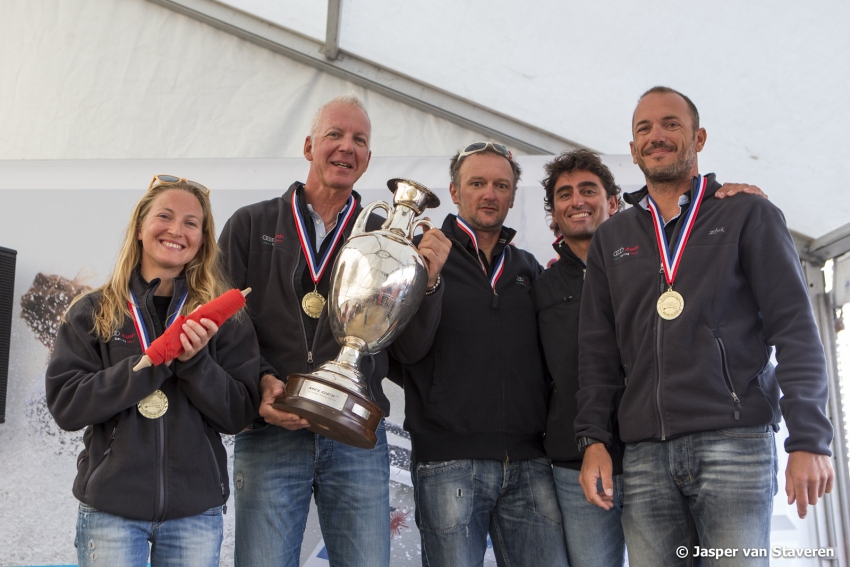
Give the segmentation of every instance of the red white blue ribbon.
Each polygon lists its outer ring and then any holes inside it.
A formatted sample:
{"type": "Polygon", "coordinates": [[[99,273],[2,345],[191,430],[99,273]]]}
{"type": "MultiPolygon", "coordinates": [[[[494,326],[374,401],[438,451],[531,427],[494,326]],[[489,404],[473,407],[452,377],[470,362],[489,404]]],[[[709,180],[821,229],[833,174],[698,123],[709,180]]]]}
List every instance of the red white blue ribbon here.
{"type": "MultiPolygon", "coordinates": [[[[132,290],[129,290],[132,301],[128,301],[128,305],[139,339],[143,355],[149,347],[151,342],[144,320],[139,308],[139,303],[132,290]]],[[[176,309],[166,323],[165,328],[167,328],[171,325],[182,310],[188,296],[188,289],[184,293],[176,309]]]]}
{"type": "Polygon", "coordinates": [[[317,263],[315,252],[310,242],[308,233],[300,209],[297,204],[298,196],[294,193],[291,200],[293,215],[302,249],[308,264],[312,281],[317,285],[328,265],[334,249],[343,235],[345,228],[352,217],[355,209],[355,198],[351,196],[341,213],[342,217],[330,236],[332,240],[321,260],[317,263]]]}
{"type": "Polygon", "coordinates": [[[699,210],[707,185],[707,179],[698,175],[696,179],[696,191],[691,205],[686,212],[683,227],[675,247],[671,255],[664,230],[664,222],[655,202],[651,196],[647,195],[649,211],[653,217],[656,237],[666,281],[672,288],[681,259],[699,210]]]}
{"type": "MultiPolygon", "coordinates": [[[[475,233],[465,220],[458,216],[457,221],[458,227],[467,234],[473,243],[476,251],[476,255],[486,278],[487,272],[486,268],[481,258],[479,252],[479,247],[475,233]]],[[[490,285],[494,292],[495,292],[497,282],[501,276],[504,270],[504,264],[506,248],[504,248],[497,262],[496,266],[490,279],[490,285]]]]}

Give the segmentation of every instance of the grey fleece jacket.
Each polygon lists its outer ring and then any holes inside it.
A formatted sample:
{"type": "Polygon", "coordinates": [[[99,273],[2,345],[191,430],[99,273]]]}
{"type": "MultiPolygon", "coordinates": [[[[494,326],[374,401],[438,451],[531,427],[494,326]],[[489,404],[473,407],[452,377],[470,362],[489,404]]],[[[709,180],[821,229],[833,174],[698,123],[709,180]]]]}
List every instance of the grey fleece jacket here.
{"type": "MultiPolygon", "coordinates": [[[[787,452],[802,450],[829,456],[833,430],[824,412],[829,392],[825,361],[798,255],[779,208],[761,197],[738,195],[733,202],[713,198],[720,185],[712,173],[673,286],[684,298],[684,312],[670,322],[659,318],[655,304],[667,285],[659,269],[660,261],[651,214],[638,205],[618,214],[600,226],[591,245],[581,307],[578,412],[574,434],[610,442],[610,412],[618,392],[623,392],[618,415],[623,442],[663,440],[691,433],[737,427],[777,424],[784,418],[790,434],[785,444],[787,452]],[[771,347],[776,346],[778,367],[770,363],[771,347]]],[[[648,189],[625,196],[633,204],[639,203],[648,189]]],[[[672,244],[681,236],[681,216],[672,237],[672,244]]],[[[690,195],[693,202],[695,178],[690,195]]]]}

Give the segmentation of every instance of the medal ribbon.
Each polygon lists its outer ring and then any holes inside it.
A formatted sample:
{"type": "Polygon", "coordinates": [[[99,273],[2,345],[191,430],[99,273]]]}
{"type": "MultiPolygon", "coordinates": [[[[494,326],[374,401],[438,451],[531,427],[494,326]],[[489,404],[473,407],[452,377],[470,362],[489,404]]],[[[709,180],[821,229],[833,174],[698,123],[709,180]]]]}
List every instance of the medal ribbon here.
{"type": "MultiPolygon", "coordinates": [[[[469,236],[473,243],[476,251],[476,256],[478,259],[485,276],[486,278],[486,268],[480,257],[478,244],[476,235],[472,229],[465,220],[458,216],[457,221],[459,228],[465,232],[469,236]]],[[[504,248],[498,260],[492,276],[490,278],[490,285],[495,293],[496,284],[504,270],[504,264],[506,248],[504,248]]]]}
{"type": "Polygon", "coordinates": [[[695,195],[691,205],[686,213],[683,228],[671,256],[664,230],[664,222],[655,202],[651,196],[647,195],[648,207],[653,218],[656,237],[666,281],[671,288],[681,261],[682,256],[698,213],[699,208],[707,186],[707,179],[701,176],[697,176],[697,183],[695,195]]]}
{"type": "Polygon", "coordinates": [[[316,257],[300,210],[297,204],[298,196],[294,193],[291,199],[293,215],[302,249],[308,264],[312,281],[317,285],[328,264],[333,251],[341,238],[348,223],[353,216],[355,208],[355,200],[352,194],[341,212],[342,218],[334,229],[331,236],[332,240],[320,262],[317,264],[316,257]]]}
{"type": "MultiPolygon", "coordinates": [[[[151,343],[143,317],[138,306],[139,302],[131,289],[130,294],[132,301],[128,301],[128,305],[140,342],[143,355],[147,350],[151,343]]],[[[168,328],[174,321],[180,313],[188,297],[188,290],[186,290],[183,295],[177,308],[166,323],[165,328],[168,328]]]]}

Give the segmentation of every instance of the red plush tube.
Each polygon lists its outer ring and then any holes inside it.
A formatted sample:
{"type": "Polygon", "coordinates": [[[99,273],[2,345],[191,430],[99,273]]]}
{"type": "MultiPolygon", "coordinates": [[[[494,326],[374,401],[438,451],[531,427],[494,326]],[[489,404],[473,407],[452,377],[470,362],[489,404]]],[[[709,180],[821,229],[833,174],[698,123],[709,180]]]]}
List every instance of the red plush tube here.
{"type": "Polygon", "coordinates": [[[183,332],[182,326],[188,319],[198,322],[203,318],[209,319],[219,326],[236,313],[245,305],[246,301],[244,296],[249,290],[242,292],[236,289],[232,289],[206,304],[202,305],[198,309],[186,316],[178,316],[159,338],[152,342],[145,355],[134,370],[151,365],[157,365],[176,358],[185,352],[179,337],[183,332]],[[145,356],[149,359],[145,365],[145,356]]]}

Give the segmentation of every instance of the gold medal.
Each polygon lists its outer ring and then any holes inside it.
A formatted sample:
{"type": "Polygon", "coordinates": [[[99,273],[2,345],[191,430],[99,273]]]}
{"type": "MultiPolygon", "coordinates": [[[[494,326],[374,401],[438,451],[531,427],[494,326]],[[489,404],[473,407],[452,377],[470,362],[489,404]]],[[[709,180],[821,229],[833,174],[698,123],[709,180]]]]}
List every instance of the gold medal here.
{"type": "Polygon", "coordinates": [[[672,320],[678,317],[683,312],[684,302],[682,295],[675,291],[671,288],[660,296],[657,302],[657,310],[659,315],[666,320],[672,320]]]}
{"type": "Polygon", "coordinates": [[[680,232],[680,237],[672,251],[668,249],[668,242],[666,237],[664,220],[650,192],[647,196],[647,206],[652,217],[655,230],[656,240],[661,259],[661,270],[668,285],[668,290],[660,295],[657,301],[656,308],[660,317],[666,320],[674,320],[682,314],[684,307],[684,300],[682,295],[672,289],[685,249],[695,223],[700,206],[705,195],[708,178],[697,175],[692,182],[691,192],[693,193],[692,204],[684,214],[684,219],[679,221],[682,225],[680,232]]]}
{"type": "Polygon", "coordinates": [[[160,390],[156,390],[150,395],[146,397],[137,404],[138,411],[145,417],[149,419],[156,419],[165,414],[168,408],[168,400],[166,395],[160,390]]]}
{"type": "Polygon", "coordinates": [[[315,290],[306,294],[305,295],[302,300],[302,308],[307,315],[311,318],[318,319],[326,302],[325,298],[315,290]]]}

